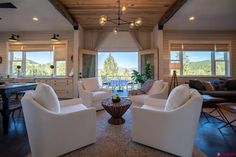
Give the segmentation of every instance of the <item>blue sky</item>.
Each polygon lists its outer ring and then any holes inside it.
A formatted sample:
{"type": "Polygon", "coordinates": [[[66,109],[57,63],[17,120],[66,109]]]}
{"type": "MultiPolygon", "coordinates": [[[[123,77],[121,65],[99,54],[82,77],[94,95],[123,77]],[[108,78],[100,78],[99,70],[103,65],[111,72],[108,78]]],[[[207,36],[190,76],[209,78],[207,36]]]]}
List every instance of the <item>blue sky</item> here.
{"type": "MultiPolygon", "coordinates": [[[[208,60],[211,60],[211,51],[185,51],[185,53],[188,57],[190,60],[190,62],[196,62],[208,60]]],[[[220,59],[224,58],[224,52],[216,52],[215,55],[216,59],[220,59]]],[[[175,52],[171,58],[174,60],[178,60],[178,57],[176,57],[178,52],[179,51],[172,51],[175,52]]]]}
{"type": "MultiPolygon", "coordinates": [[[[26,56],[28,60],[31,60],[38,63],[42,64],[49,63],[51,61],[53,61],[53,56],[50,52],[49,50],[47,53],[44,51],[43,52],[39,51],[38,52],[26,53],[26,56]]],[[[14,58],[22,58],[22,53],[20,52],[15,52],[14,54],[14,58]]]]}
{"type": "Polygon", "coordinates": [[[48,52],[49,53],[41,52],[34,52],[30,53],[26,53],[27,57],[27,59],[37,62],[42,64],[49,63],[52,59],[53,61],[53,56],[52,54],[48,52]]]}
{"type": "Polygon", "coordinates": [[[101,69],[103,65],[104,61],[108,56],[111,53],[112,57],[113,56],[119,67],[133,68],[136,67],[137,69],[138,65],[138,54],[137,52],[99,52],[98,55],[98,68],[101,69]]]}
{"type": "Polygon", "coordinates": [[[186,54],[189,58],[191,62],[195,62],[207,60],[211,60],[211,52],[202,52],[196,51],[198,52],[194,51],[189,51],[187,52],[186,53],[186,54]]]}

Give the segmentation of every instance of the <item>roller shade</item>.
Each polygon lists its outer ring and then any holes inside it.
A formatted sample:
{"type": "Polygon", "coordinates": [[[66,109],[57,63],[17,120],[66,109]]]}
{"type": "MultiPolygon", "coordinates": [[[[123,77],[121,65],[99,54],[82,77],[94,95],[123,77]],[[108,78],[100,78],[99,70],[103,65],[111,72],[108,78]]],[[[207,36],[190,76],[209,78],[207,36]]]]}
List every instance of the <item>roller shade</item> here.
{"type": "Polygon", "coordinates": [[[10,44],[9,47],[9,51],[22,51],[23,47],[22,45],[16,44],[10,44]]]}
{"type": "Polygon", "coordinates": [[[66,45],[64,44],[59,45],[58,43],[58,45],[54,45],[54,50],[55,54],[54,52],[55,58],[55,60],[66,60],[67,54],[66,45]]]}
{"type": "Polygon", "coordinates": [[[43,45],[39,44],[26,44],[28,45],[23,45],[23,51],[53,51],[53,45],[41,44],[43,45]]]}
{"type": "Polygon", "coordinates": [[[216,51],[229,51],[229,45],[227,44],[216,44],[216,51]]]}
{"type": "Polygon", "coordinates": [[[9,51],[53,51],[53,45],[49,44],[10,44],[9,47],[9,51]]]}
{"type": "Polygon", "coordinates": [[[192,44],[184,43],[186,44],[176,43],[171,43],[170,46],[170,50],[173,51],[216,51],[214,50],[219,51],[229,51],[229,44],[192,44]]]}
{"type": "Polygon", "coordinates": [[[180,44],[172,43],[170,46],[170,50],[173,51],[182,51],[182,44],[180,44]]]}
{"type": "Polygon", "coordinates": [[[184,44],[183,47],[183,51],[214,51],[214,44],[184,44]]]}
{"type": "Polygon", "coordinates": [[[67,48],[66,44],[9,44],[9,51],[54,51],[55,53],[54,52],[55,58],[55,60],[66,60],[67,55],[67,51],[66,47],[67,48]]]}

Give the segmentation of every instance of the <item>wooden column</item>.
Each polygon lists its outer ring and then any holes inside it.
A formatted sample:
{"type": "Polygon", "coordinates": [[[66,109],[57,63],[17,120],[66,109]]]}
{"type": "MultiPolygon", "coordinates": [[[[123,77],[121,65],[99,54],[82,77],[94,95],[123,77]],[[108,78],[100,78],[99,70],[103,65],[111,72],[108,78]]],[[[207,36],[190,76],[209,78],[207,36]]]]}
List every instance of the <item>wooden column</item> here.
{"type": "Polygon", "coordinates": [[[80,30],[76,29],[74,31],[74,37],[73,52],[73,64],[74,74],[73,78],[74,90],[74,98],[78,98],[78,72],[79,66],[77,65],[79,65],[78,61],[78,57],[79,43],[79,31],[80,30]]]}
{"type": "Polygon", "coordinates": [[[158,61],[159,65],[157,66],[159,66],[158,77],[160,78],[157,78],[162,80],[163,78],[163,68],[164,70],[163,64],[164,66],[163,62],[164,58],[163,59],[164,54],[162,53],[164,53],[163,38],[163,30],[158,30],[157,33],[157,44],[159,51],[158,56],[159,54],[159,63],[158,61]]]}

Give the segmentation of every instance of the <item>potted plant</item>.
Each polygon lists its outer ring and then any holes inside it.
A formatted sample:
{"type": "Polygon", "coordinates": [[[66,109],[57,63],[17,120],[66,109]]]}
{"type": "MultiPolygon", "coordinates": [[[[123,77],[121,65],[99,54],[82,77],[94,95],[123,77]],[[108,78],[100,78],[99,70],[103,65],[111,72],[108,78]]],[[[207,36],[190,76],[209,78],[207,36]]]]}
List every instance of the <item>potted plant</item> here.
{"type": "Polygon", "coordinates": [[[152,64],[145,64],[144,71],[143,73],[139,73],[138,71],[134,70],[133,71],[131,75],[132,80],[136,82],[137,83],[143,84],[146,80],[151,79],[153,79],[153,71],[151,65],[152,64]]]}
{"type": "Polygon", "coordinates": [[[52,72],[51,75],[51,77],[54,77],[54,65],[50,65],[50,68],[52,72]]]}
{"type": "Polygon", "coordinates": [[[20,72],[21,66],[19,65],[17,65],[17,75],[18,79],[20,76],[20,72]]]}
{"type": "Polygon", "coordinates": [[[120,98],[119,94],[114,94],[112,97],[112,102],[115,103],[119,103],[121,99],[120,98]]]}

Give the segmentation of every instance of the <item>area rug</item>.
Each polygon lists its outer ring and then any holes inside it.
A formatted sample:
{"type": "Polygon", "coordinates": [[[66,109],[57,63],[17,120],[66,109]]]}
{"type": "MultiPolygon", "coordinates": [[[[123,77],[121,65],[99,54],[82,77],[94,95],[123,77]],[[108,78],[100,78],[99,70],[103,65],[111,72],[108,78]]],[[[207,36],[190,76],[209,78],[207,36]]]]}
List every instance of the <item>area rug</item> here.
{"type": "MultiPolygon", "coordinates": [[[[132,122],[131,109],[130,109],[125,113],[124,117],[126,121],[125,124],[119,125],[118,126],[114,125],[110,125],[107,121],[110,117],[110,116],[105,110],[97,112],[96,129],[97,139],[96,143],[82,148],[74,151],[70,153],[64,155],[64,157],[168,157],[173,156],[173,155],[163,152],[159,150],[155,149],[136,143],[131,140],[131,134],[132,122]]],[[[193,157],[205,157],[206,155],[202,152],[195,146],[193,152],[193,157]]]]}
{"type": "MultiPolygon", "coordinates": [[[[236,119],[236,114],[234,114],[230,112],[223,110],[222,111],[226,117],[229,121],[232,121],[236,119]]],[[[219,119],[222,120],[222,119],[218,112],[216,111],[214,111],[214,112],[210,114],[210,115],[219,119]]],[[[207,113],[211,112],[213,109],[209,108],[204,108],[204,110],[203,111],[207,113]]],[[[231,124],[235,126],[236,126],[236,121],[231,124]]]]}

